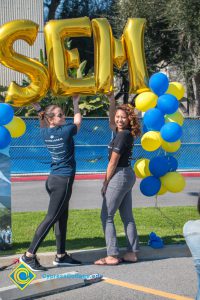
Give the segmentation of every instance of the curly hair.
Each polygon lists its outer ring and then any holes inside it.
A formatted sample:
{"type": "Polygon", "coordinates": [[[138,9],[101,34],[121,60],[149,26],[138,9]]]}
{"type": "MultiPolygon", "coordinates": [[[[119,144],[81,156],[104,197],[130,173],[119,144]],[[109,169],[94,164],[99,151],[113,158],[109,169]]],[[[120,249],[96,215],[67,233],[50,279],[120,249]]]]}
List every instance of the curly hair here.
{"type": "Polygon", "coordinates": [[[123,110],[126,114],[128,118],[129,122],[129,126],[128,128],[130,131],[133,137],[135,138],[139,136],[140,136],[141,132],[139,119],[138,118],[136,114],[133,106],[129,104],[124,104],[119,106],[116,108],[116,112],[118,110],[123,110]]]}

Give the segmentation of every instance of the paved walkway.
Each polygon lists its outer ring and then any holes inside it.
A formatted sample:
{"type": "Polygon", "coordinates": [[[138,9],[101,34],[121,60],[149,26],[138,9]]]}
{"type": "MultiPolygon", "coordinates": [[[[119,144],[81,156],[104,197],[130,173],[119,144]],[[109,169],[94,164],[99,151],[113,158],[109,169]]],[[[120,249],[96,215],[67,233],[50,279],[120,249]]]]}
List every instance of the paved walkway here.
{"type": "MultiPolygon", "coordinates": [[[[49,200],[48,195],[45,189],[45,181],[35,181],[31,182],[12,182],[12,209],[14,212],[31,211],[46,211],[47,209],[49,200]]],[[[70,209],[88,209],[101,208],[102,200],[100,192],[102,184],[102,180],[75,180],[71,201],[70,199],[70,209]]],[[[162,196],[158,196],[158,206],[196,206],[197,200],[197,195],[199,192],[200,178],[186,177],[186,186],[185,190],[179,193],[169,193],[169,192],[162,196]]],[[[133,189],[132,196],[133,194],[133,207],[149,207],[155,205],[155,197],[146,197],[142,195],[139,189],[140,180],[138,178],[133,189]]]]}
{"type": "MultiPolygon", "coordinates": [[[[124,264],[114,267],[109,267],[95,266],[91,263],[96,259],[105,256],[105,250],[81,251],[72,254],[74,257],[84,262],[84,265],[77,267],[54,268],[50,267],[48,273],[53,275],[71,272],[77,272],[80,274],[90,274],[99,273],[103,275],[104,280],[86,287],[83,280],[72,280],[66,279],[63,283],[58,279],[54,279],[48,288],[49,297],[46,292],[40,299],[50,300],[59,299],[68,299],[72,300],[85,299],[122,299],[126,300],[133,299],[141,300],[145,299],[152,300],[171,299],[190,300],[195,298],[197,281],[192,259],[186,245],[176,245],[174,246],[168,246],[159,250],[155,250],[149,247],[142,247],[140,254],[140,261],[136,264],[124,264]],[[57,292],[56,296],[54,287],[59,284],[64,286],[65,291],[57,286],[57,292]]],[[[45,190],[44,181],[34,182],[12,182],[12,207],[13,211],[27,211],[46,210],[48,205],[48,196],[45,190]]],[[[102,200],[100,194],[102,180],[77,180],[74,185],[73,195],[70,204],[70,208],[78,209],[95,208],[100,208],[102,200]]],[[[196,206],[197,198],[199,191],[199,178],[186,178],[187,184],[186,188],[183,192],[175,194],[169,193],[158,198],[158,206],[183,206],[192,205],[196,206]]],[[[13,269],[2,271],[0,286],[0,295],[8,291],[12,291],[12,296],[1,299],[17,299],[18,288],[15,287],[8,276],[13,269]]],[[[142,195],[139,190],[139,186],[140,180],[137,180],[133,193],[133,207],[140,207],[155,206],[155,197],[148,198],[142,195]]],[[[41,280],[42,274],[37,272],[36,282],[28,287],[25,293],[33,295],[41,290],[46,281],[37,282],[37,280],[41,280]]],[[[47,266],[51,266],[54,255],[54,253],[47,253],[45,254],[39,254],[42,263],[47,266]]],[[[0,265],[12,262],[13,256],[0,257],[0,265]]],[[[20,291],[21,297],[26,294],[20,291]]],[[[26,299],[31,299],[28,295],[26,299]]]]}
{"type": "MultiPolygon", "coordinates": [[[[22,297],[26,294],[32,296],[44,293],[40,299],[46,300],[65,299],[75,300],[90,299],[100,300],[105,299],[120,299],[129,300],[133,299],[142,300],[159,300],[166,299],[191,300],[195,297],[197,285],[197,280],[192,258],[190,257],[190,253],[185,245],[166,246],[163,249],[155,250],[149,247],[142,247],[139,262],[135,264],[122,264],[113,267],[107,266],[96,266],[91,263],[96,259],[105,255],[105,250],[85,251],[81,251],[73,253],[73,257],[80,259],[85,263],[81,266],[58,268],[52,267],[53,253],[38,254],[41,259],[41,263],[50,268],[46,273],[41,272],[36,274],[36,280],[24,290],[24,292],[15,287],[8,276],[14,269],[6,270],[1,273],[0,292],[0,298],[3,294],[3,299],[16,299],[17,295],[22,297]],[[59,279],[55,277],[66,273],[71,274],[78,274],[82,276],[100,273],[103,277],[103,281],[88,286],[84,281],[79,278],[71,280],[70,278],[59,279]],[[49,280],[48,290],[45,286],[47,277],[49,280]],[[55,288],[57,293],[55,295],[55,288]]],[[[5,258],[1,258],[1,263],[6,263],[10,258],[5,258]]],[[[28,296],[24,299],[31,299],[28,296]]]]}

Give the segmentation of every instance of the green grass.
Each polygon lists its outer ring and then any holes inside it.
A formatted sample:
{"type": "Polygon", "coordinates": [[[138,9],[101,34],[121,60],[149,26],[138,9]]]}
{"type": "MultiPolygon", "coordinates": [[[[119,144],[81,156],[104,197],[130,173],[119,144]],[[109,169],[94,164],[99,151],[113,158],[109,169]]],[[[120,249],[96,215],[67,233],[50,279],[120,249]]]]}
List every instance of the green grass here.
{"type": "MultiPolygon", "coordinates": [[[[192,219],[198,219],[199,217],[196,210],[196,207],[166,207],[161,209],[151,208],[137,208],[133,210],[141,245],[147,245],[149,233],[153,231],[163,239],[165,244],[185,243],[182,234],[182,229],[185,222],[192,219]]],[[[83,249],[96,248],[105,247],[105,243],[100,218],[100,209],[94,209],[92,210],[71,210],[69,214],[68,231],[68,235],[66,244],[68,250],[83,249]]],[[[45,213],[43,212],[28,212],[26,213],[13,213],[12,217],[13,239],[13,247],[11,250],[1,251],[1,255],[9,254],[22,253],[27,249],[31,241],[35,231],[40,222],[44,219],[45,213]]],[[[55,238],[52,228],[49,233],[39,248],[39,252],[55,251],[55,238]]],[[[115,218],[115,222],[119,244],[120,247],[124,247],[126,243],[123,226],[119,214],[117,213],[115,218]]]]}

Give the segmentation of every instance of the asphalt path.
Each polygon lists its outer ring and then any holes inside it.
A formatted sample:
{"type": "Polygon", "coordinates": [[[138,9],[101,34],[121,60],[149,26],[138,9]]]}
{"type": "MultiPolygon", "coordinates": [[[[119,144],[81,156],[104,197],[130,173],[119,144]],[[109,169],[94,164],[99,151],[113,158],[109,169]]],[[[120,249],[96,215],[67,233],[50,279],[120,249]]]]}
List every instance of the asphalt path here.
{"type": "MultiPolygon", "coordinates": [[[[15,212],[38,211],[46,211],[48,206],[49,200],[48,194],[45,189],[45,181],[31,181],[27,182],[12,182],[12,211],[15,212]]],[[[70,209],[90,209],[101,208],[102,200],[100,192],[102,185],[102,180],[76,180],[74,183],[72,196],[70,202],[70,209]]],[[[157,200],[158,206],[162,207],[167,206],[196,206],[197,200],[197,196],[200,190],[200,178],[186,177],[186,186],[183,192],[177,193],[171,193],[167,192],[165,195],[159,196],[157,200]]],[[[156,197],[147,197],[141,194],[139,187],[140,181],[138,178],[132,192],[133,203],[133,207],[151,207],[155,206],[156,197]]]]}
{"type": "MultiPolygon", "coordinates": [[[[197,287],[197,278],[192,259],[193,258],[187,257],[181,258],[172,258],[147,261],[141,261],[135,264],[121,264],[117,266],[96,266],[92,264],[88,264],[81,266],[74,267],[54,268],[45,273],[54,275],[61,274],[68,272],[77,271],[83,275],[99,273],[106,277],[107,280],[84,287],[48,296],[44,296],[39,299],[46,300],[66,299],[75,300],[81,300],[85,299],[90,300],[108,300],[120,299],[129,300],[133,299],[140,300],[160,300],[165,299],[190,300],[195,298],[197,287]]],[[[12,283],[8,276],[11,272],[11,269],[2,272],[2,276],[0,284],[0,288],[3,287],[10,286],[12,283]]],[[[37,273],[37,279],[41,278],[43,273],[37,273]]],[[[66,277],[66,285],[68,279],[66,277]]]]}

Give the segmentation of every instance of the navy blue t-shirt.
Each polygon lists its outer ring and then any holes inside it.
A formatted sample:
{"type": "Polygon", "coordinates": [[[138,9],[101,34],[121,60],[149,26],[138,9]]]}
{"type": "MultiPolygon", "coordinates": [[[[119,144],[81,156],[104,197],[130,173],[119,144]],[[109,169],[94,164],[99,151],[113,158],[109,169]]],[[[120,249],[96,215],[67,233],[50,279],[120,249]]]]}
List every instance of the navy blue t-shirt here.
{"type": "Polygon", "coordinates": [[[41,134],[47,147],[47,148],[50,153],[52,159],[51,168],[50,174],[71,176],[75,174],[76,164],[74,154],[74,142],[73,137],[77,132],[77,126],[74,124],[67,124],[63,125],[50,128],[41,128],[41,134]]]}

